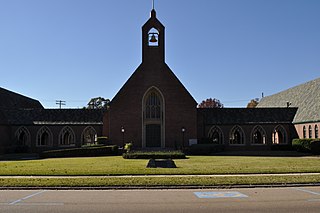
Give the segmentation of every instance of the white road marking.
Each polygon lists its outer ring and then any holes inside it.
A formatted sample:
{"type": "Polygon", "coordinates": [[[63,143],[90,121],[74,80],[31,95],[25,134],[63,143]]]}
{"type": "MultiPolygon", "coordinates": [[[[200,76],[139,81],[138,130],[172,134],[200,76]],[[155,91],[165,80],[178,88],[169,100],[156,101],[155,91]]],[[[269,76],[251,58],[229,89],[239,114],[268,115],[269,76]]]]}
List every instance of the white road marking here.
{"type": "Polygon", "coordinates": [[[300,188],[295,188],[295,190],[296,190],[308,193],[320,196],[320,193],[308,190],[300,188]]]}
{"type": "Polygon", "coordinates": [[[16,205],[22,201],[26,200],[30,198],[43,193],[47,191],[45,190],[38,192],[25,197],[14,201],[8,204],[11,205],[16,205]]]}

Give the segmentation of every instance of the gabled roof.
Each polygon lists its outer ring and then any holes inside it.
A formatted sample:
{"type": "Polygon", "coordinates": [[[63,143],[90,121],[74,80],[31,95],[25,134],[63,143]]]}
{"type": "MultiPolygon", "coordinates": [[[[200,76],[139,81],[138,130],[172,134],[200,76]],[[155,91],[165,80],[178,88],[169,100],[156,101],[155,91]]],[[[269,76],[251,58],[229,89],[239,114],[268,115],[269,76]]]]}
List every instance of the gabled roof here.
{"type": "Polygon", "coordinates": [[[103,125],[103,115],[105,111],[103,110],[79,109],[19,109],[17,110],[2,110],[3,113],[7,120],[10,125],[103,125]]]}
{"type": "Polygon", "coordinates": [[[298,111],[293,121],[295,123],[320,122],[320,78],[316,79],[297,86],[290,88],[286,90],[270,96],[264,97],[260,102],[257,107],[287,107],[287,102],[291,103],[290,107],[298,107],[298,111]]]}
{"type": "Polygon", "coordinates": [[[34,108],[43,109],[43,107],[39,101],[22,95],[8,90],[0,87],[0,109],[21,109],[26,108],[24,109],[30,108],[34,108]]]}
{"type": "Polygon", "coordinates": [[[291,123],[295,115],[297,108],[198,108],[198,112],[200,112],[204,117],[204,122],[208,125],[233,125],[240,124],[238,125],[251,124],[286,124],[291,123]]]}

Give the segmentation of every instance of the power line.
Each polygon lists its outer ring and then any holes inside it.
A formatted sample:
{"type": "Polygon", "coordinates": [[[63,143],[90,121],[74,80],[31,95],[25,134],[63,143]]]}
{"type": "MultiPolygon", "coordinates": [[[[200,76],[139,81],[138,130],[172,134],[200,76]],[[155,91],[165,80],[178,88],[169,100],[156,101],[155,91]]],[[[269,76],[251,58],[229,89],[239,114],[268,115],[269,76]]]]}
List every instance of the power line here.
{"type": "Polygon", "coordinates": [[[56,100],[56,104],[59,105],[59,109],[63,108],[62,107],[62,105],[66,105],[66,101],[58,100],[56,100]]]}

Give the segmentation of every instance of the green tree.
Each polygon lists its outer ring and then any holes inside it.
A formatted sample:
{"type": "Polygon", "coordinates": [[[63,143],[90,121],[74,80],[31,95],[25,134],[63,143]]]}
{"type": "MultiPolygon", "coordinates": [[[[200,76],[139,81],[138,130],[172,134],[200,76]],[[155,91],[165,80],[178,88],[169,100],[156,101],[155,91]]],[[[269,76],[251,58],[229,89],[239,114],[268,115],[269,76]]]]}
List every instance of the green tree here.
{"type": "Polygon", "coordinates": [[[100,97],[95,97],[97,98],[92,98],[88,103],[86,108],[89,109],[107,109],[109,107],[110,101],[111,100],[100,97]]]}

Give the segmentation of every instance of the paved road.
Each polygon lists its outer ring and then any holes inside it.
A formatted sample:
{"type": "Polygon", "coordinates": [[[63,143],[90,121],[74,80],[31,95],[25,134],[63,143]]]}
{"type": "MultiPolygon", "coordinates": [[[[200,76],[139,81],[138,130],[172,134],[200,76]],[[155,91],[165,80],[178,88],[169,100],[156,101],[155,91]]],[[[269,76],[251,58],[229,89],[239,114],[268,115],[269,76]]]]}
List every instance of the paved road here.
{"type": "Polygon", "coordinates": [[[38,213],[42,212],[49,213],[69,213],[130,212],[142,213],[145,212],[164,212],[168,213],[175,212],[234,212],[314,212],[320,212],[320,187],[305,187],[293,188],[264,188],[242,189],[183,190],[120,190],[114,191],[110,190],[102,191],[82,191],[26,190],[7,190],[0,191],[0,213],[38,213]]]}

